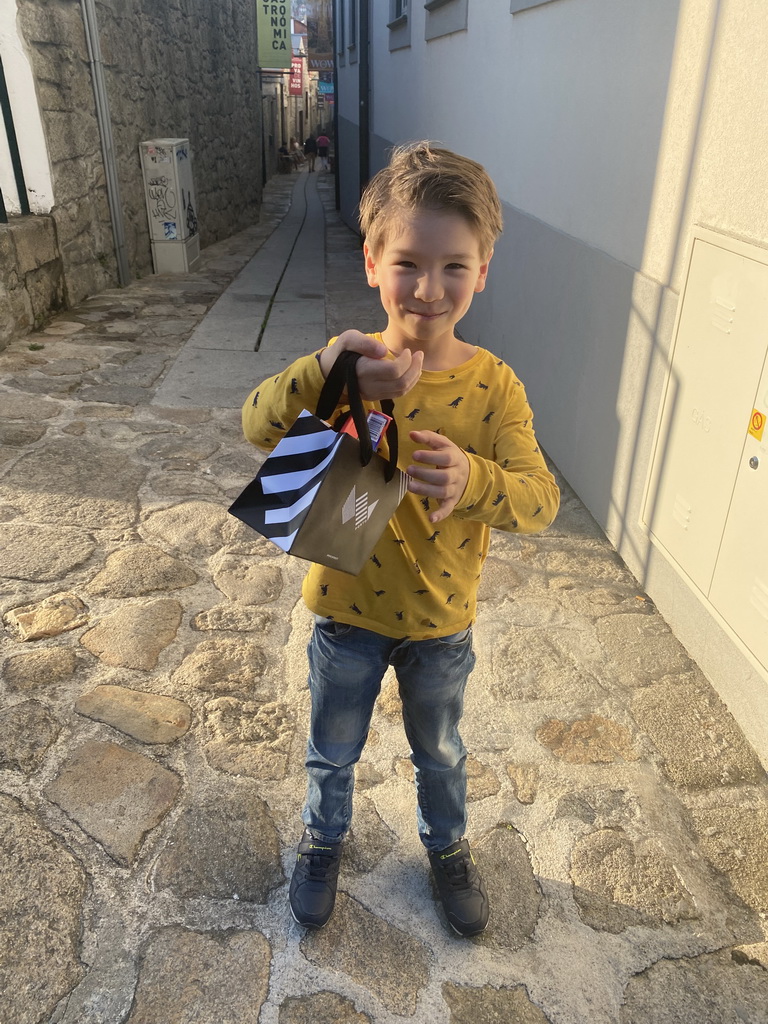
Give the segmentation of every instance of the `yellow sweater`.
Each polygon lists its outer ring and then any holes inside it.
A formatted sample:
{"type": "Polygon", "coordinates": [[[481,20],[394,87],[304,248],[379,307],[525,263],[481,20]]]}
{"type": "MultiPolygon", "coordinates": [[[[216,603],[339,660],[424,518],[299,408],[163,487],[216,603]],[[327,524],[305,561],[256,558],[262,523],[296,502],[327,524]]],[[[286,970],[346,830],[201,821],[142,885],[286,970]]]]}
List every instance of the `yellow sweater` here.
{"type": "MultiPolygon", "coordinates": [[[[408,435],[411,430],[433,430],[448,437],[469,455],[470,473],[465,492],[450,517],[433,526],[426,516],[434,504],[429,499],[408,493],[388,525],[363,571],[356,577],[312,563],[303,585],[303,598],[312,612],[396,638],[421,639],[451,635],[469,626],[475,619],[477,589],[490,538],[490,527],[518,533],[537,533],[552,523],[559,506],[559,491],[537,444],[524,388],[511,369],[489,351],[479,348],[466,363],[446,371],[423,371],[415,388],[394,403],[399,435],[399,467],[407,468],[417,447],[408,435]]],[[[271,450],[305,407],[313,413],[324,380],[315,354],[300,358],[279,375],[264,382],[246,400],[242,414],[245,437],[259,448],[271,450]]]]}

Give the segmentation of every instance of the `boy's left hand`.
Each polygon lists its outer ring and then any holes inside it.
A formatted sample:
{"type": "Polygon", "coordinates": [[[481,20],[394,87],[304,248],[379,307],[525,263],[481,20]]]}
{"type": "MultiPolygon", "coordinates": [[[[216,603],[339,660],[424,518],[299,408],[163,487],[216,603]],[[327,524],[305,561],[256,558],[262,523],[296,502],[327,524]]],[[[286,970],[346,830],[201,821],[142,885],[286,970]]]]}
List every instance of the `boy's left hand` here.
{"type": "Polygon", "coordinates": [[[428,516],[429,523],[437,523],[448,517],[464,493],[469,476],[469,461],[464,451],[446,437],[433,431],[411,431],[409,437],[417,444],[429,446],[429,450],[416,450],[412,457],[419,465],[410,465],[406,471],[409,477],[408,490],[416,494],[437,498],[440,507],[428,516]]]}

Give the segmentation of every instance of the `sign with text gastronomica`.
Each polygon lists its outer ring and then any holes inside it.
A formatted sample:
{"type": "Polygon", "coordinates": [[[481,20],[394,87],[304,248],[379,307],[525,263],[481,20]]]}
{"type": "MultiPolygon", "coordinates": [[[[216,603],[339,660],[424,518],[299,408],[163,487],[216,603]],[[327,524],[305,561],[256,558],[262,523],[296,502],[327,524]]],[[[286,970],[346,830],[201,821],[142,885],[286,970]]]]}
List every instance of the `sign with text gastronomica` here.
{"type": "Polygon", "coordinates": [[[259,66],[264,68],[287,69],[291,67],[292,48],[291,41],[291,13],[289,0],[282,2],[266,2],[266,0],[256,0],[259,66]]]}

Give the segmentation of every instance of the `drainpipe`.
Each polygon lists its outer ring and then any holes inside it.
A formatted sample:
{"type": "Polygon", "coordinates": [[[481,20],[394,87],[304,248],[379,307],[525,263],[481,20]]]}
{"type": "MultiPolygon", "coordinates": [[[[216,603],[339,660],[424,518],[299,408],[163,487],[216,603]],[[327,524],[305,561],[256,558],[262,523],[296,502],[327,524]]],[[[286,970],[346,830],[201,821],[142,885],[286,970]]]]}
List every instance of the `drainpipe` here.
{"type": "Polygon", "coordinates": [[[265,97],[264,90],[264,80],[261,65],[258,68],[258,81],[260,113],[261,162],[262,202],[263,200],[263,191],[268,179],[267,152],[266,138],[268,134],[265,113],[265,99],[266,101],[266,108],[269,113],[270,121],[274,123],[272,96],[265,97]]]}
{"type": "Polygon", "coordinates": [[[332,3],[333,21],[333,49],[334,53],[333,68],[334,107],[333,116],[334,164],[334,176],[335,206],[336,210],[341,210],[340,176],[339,111],[338,53],[339,27],[339,19],[344,16],[338,3],[332,3]]]}
{"type": "Polygon", "coordinates": [[[95,4],[95,0],[81,0],[81,5],[93,83],[97,121],[99,129],[106,180],[106,190],[111,219],[119,282],[121,286],[126,286],[130,281],[131,277],[126,252],[125,234],[109,108],[100,43],[95,4]]]}
{"type": "Polygon", "coordinates": [[[370,38],[369,0],[360,0],[359,21],[360,52],[359,57],[359,159],[360,193],[361,194],[370,177],[370,38]]]}

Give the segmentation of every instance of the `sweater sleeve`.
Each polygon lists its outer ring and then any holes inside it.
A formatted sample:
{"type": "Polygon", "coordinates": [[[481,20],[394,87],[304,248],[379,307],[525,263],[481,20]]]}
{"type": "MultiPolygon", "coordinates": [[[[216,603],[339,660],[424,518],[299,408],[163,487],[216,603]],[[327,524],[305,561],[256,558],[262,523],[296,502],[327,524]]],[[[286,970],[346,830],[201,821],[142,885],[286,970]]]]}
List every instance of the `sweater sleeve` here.
{"type": "Polygon", "coordinates": [[[487,458],[475,453],[467,453],[470,466],[470,474],[464,493],[453,514],[459,518],[478,520],[494,528],[510,532],[537,533],[551,525],[558,511],[560,495],[554,476],[548,469],[536,439],[532,424],[533,414],[522,385],[516,378],[493,440],[493,458],[487,458]]]}
{"type": "Polygon", "coordinates": [[[279,374],[264,381],[250,393],[242,408],[242,422],[244,435],[249,442],[266,451],[271,451],[290,428],[304,409],[314,412],[324,379],[315,353],[298,359],[279,374]]]}

